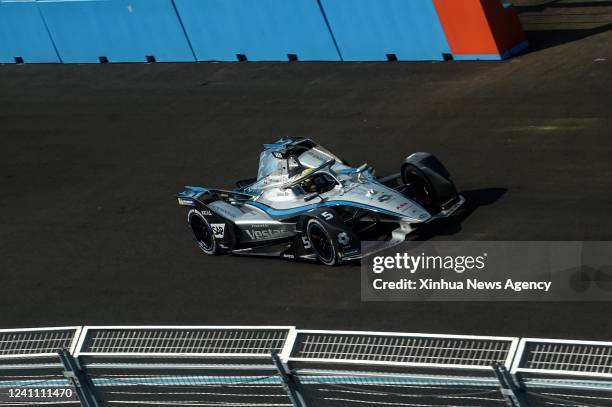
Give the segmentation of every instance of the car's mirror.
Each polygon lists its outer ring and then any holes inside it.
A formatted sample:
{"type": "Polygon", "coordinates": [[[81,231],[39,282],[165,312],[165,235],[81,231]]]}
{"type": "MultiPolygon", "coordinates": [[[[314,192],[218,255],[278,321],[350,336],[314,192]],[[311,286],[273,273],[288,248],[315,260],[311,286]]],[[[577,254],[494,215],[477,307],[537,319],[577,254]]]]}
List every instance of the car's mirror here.
{"type": "Polygon", "coordinates": [[[304,201],[308,202],[320,196],[318,192],[313,192],[308,194],[304,197],[304,201]]]}
{"type": "Polygon", "coordinates": [[[355,172],[357,173],[361,173],[368,169],[369,167],[370,166],[366,163],[364,163],[364,164],[357,168],[355,172]]]}

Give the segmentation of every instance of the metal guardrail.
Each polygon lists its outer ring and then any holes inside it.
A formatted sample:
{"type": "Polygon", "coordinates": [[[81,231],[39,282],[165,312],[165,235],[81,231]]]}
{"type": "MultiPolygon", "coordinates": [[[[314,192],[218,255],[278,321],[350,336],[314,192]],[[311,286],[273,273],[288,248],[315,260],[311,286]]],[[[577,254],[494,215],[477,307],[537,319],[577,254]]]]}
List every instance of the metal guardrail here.
{"type": "Polygon", "coordinates": [[[519,354],[515,361],[512,369],[514,373],[533,373],[578,376],[595,376],[601,378],[612,378],[612,342],[556,340],[544,339],[523,338],[520,343],[519,354]]]}
{"type": "Polygon", "coordinates": [[[510,367],[519,338],[474,336],[388,333],[345,331],[327,331],[299,330],[289,361],[307,361],[329,363],[346,363],[387,366],[408,367],[428,367],[462,369],[490,370],[493,363],[499,363],[510,367]]]}
{"type": "Polygon", "coordinates": [[[238,355],[242,357],[269,357],[272,352],[279,352],[283,349],[287,337],[294,327],[232,327],[204,326],[180,327],[175,326],[145,327],[134,326],[120,327],[97,327],[84,327],[74,356],[149,356],[186,355],[216,357],[238,355]]]}
{"type": "Polygon", "coordinates": [[[82,327],[58,327],[54,328],[22,329],[0,329],[0,405],[50,405],[80,405],[75,389],[70,381],[64,374],[64,367],[58,355],[58,351],[65,349],[71,352],[75,352],[82,327]]]}
{"type": "Polygon", "coordinates": [[[0,359],[19,358],[27,358],[51,356],[56,356],[58,349],[68,349],[72,352],[75,351],[82,327],[60,327],[58,328],[16,329],[4,329],[0,330],[0,359]]]}
{"type": "Polygon", "coordinates": [[[525,338],[346,331],[301,330],[294,327],[202,326],[85,326],[35,329],[0,330],[0,405],[81,405],[85,406],[146,405],[176,405],[268,407],[277,406],[321,407],[382,406],[557,406],[612,406],[612,342],[573,341],[525,338]],[[70,394],[42,398],[26,392],[36,390],[71,390],[70,394]],[[16,398],[9,391],[22,390],[24,397],[16,398]]]}
{"type": "Polygon", "coordinates": [[[379,406],[502,406],[506,405],[491,365],[498,364],[509,367],[518,344],[518,338],[474,336],[345,331],[297,330],[295,340],[287,357],[287,362],[293,369],[301,384],[309,406],[358,406],[362,405],[379,406]]]}
{"type": "Polygon", "coordinates": [[[612,342],[592,341],[579,341],[527,338],[523,338],[520,342],[512,368],[511,373],[520,379],[528,394],[533,401],[533,405],[559,405],[563,403],[569,406],[612,406],[612,342]]]}

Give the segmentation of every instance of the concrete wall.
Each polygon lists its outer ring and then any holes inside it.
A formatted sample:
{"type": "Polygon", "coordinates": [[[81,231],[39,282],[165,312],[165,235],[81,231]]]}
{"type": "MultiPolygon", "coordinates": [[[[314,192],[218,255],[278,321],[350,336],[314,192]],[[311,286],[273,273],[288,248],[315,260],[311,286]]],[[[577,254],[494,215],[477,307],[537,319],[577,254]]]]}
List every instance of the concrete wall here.
{"type": "Polygon", "coordinates": [[[0,63],[24,62],[29,63],[51,63],[60,61],[37,5],[34,0],[0,1],[0,63]]]}
{"type": "Polygon", "coordinates": [[[443,54],[451,53],[434,6],[430,0],[320,0],[344,60],[355,61],[369,61],[386,60],[394,55],[399,60],[443,60],[443,54]]]}
{"type": "Polygon", "coordinates": [[[194,61],[195,59],[171,0],[39,0],[38,5],[56,46],[60,59],[67,63],[84,62],[88,63],[99,62],[100,57],[107,58],[108,62],[145,62],[147,56],[152,57],[161,62],[180,61],[194,61]]]}
{"type": "Polygon", "coordinates": [[[512,7],[500,0],[0,0],[0,63],[35,62],[91,63],[108,62],[133,62],[234,61],[238,60],[267,61],[301,60],[306,61],[358,61],[470,59],[502,59],[525,45],[522,29],[512,7]]]}
{"type": "Polygon", "coordinates": [[[324,19],[317,1],[312,0],[175,0],[176,6],[198,60],[236,61],[239,54],[245,56],[248,60],[271,61],[287,60],[289,54],[295,55],[299,60],[341,60],[329,29],[324,19]]]}

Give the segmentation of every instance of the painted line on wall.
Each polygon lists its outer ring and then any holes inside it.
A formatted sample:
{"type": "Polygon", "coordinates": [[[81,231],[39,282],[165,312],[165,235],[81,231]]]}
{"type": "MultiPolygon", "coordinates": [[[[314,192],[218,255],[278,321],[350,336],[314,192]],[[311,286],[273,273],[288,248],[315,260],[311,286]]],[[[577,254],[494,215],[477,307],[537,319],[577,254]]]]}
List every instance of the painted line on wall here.
{"type": "Polygon", "coordinates": [[[321,0],[317,0],[317,3],[323,18],[330,34],[335,48],[341,61],[344,61],[343,57],[331,26],[323,6],[321,2],[321,0]]]}

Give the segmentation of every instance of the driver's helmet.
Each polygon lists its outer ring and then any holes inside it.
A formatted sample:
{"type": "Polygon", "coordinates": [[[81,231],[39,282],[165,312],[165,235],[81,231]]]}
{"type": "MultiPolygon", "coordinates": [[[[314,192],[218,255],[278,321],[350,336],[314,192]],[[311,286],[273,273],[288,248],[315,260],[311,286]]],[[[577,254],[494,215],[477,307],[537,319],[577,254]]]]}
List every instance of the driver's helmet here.
{"type": "MultiPolygon", "coordinates": [[[[310,177],[301,182],[300,181],[300,186],[305,192],[309,193],[316,192],[317,190],[317,186],[314,177],[310,177]]],[[[304,170],[303,169],[301,176],[307,175],[313,173],[313,169],[312,168],[308,168],[304,170]]]]}

